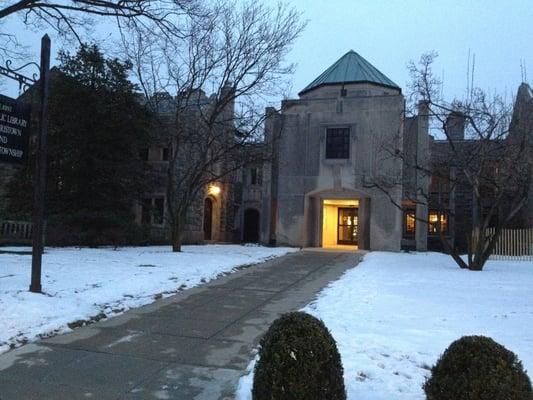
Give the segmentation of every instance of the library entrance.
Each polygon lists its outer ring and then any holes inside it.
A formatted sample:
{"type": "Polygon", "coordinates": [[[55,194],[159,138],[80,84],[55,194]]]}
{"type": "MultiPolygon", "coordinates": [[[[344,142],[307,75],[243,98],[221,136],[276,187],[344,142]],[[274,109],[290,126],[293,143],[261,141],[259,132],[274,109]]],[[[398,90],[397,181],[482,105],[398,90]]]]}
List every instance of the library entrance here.
{"type": "Polygon", "coordinates": [[[359,203],[358,199],[348,200],[350,199],[324,199],[322,211],[322,247],[329,248],[357,248],[358,244],[359,229],[359,203]]]}

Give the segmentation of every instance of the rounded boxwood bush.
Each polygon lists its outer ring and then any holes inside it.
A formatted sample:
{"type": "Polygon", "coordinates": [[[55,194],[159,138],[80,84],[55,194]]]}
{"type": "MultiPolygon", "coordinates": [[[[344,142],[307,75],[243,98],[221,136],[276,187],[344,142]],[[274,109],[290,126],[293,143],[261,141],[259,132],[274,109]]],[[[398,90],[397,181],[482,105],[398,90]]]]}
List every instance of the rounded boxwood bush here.
{"type": "Polygon", "coordinates": [[[291,312],[283,315],[273,323],[261,341],[261,347],[259,353],[259,359],[255,367],[253,387],[252,392],[253,400],[327,400],[345,400],[346,396],[343,377],[343,368],[336,344],[323,322],[308,314],[301,312],[291,312]]]}
{"type": "Polygon", "coordinates": [[[482,336],[465,336],[452,343],[443,354],[431,371],[432,375],[426,382],[423,387],[428,400],[533,400],[533,395],[531,383],[528,377],[516,355],[490,338],[482,336]]]}

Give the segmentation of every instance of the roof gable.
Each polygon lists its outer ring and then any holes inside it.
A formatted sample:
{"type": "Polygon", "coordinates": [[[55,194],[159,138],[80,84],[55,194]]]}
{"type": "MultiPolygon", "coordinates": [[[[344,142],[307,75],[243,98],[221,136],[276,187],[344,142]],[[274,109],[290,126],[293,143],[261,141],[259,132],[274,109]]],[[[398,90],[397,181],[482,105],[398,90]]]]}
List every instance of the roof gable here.
{"type": "Polygon", "coordinates": [[[303,94],[321,86],[326,85],[357,83],[371,83],[400,90],[401,88],[356,52],[352,50],[350,50],[301,91],[299,95],[303,94]]]}

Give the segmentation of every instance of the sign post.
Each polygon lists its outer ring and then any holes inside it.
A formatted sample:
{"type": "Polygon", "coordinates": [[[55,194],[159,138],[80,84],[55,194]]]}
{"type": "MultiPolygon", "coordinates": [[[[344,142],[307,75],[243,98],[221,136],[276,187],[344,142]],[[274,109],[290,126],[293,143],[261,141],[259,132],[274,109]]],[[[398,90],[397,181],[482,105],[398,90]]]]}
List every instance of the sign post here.
{"type": "MultiPolygon", "coordinates": [[[[34,197],[32,227],[32,271],[30,292],[41,293],[41,267],[43,248],[43,232],[44,210],[46,180],[47,152],[48,105],[50,53],[51,43],[49,35],[43,35],[41,42],[41,55],[40,66],[32,61],[18,68],[11,68],[11,60],[6,60],[6,67],[0,66],[0,74],[19,82],[19,90],[26,89],[39,82],[39,129],[36,142],[36,155],[34,179],[34,197]],[[17,72],[31,65],[38,67],[40,71],[40,77],[38,82],[36,74],[30,77],[17,72]]],[[[28,160],[29,140],[30,106],[14,99],[0,95],[0,162],[23,164],[28,160]]]]}
{"type": "Polygon", "coordinates": [[[46,183],[47,151],[48,109],[49,79],[50,51],[51,45],[49,35],[44,35],[41,42],[41,54],[39,88],[39,100],[40,105],[39,120],[39,133],[37,139],[37,150],[34,179],[34,193],[33,222],[32,268],[30,292],[41,293],[41,271],[43,247],[43,234],[44,206],[46,183]]]}

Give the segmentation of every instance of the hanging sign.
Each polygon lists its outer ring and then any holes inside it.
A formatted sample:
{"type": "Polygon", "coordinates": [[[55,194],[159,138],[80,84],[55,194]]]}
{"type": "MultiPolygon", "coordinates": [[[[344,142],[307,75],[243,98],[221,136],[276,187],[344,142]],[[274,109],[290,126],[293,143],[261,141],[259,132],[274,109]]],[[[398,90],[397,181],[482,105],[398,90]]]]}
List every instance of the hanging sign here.
{"type": "Polygon", "coordinates": [[[8,97],[0,95],[0,162],[18,164],[22,164],[26,163],[28,157],[29,137],[29,130],[31,110],[29,105],[8,97]]]}

